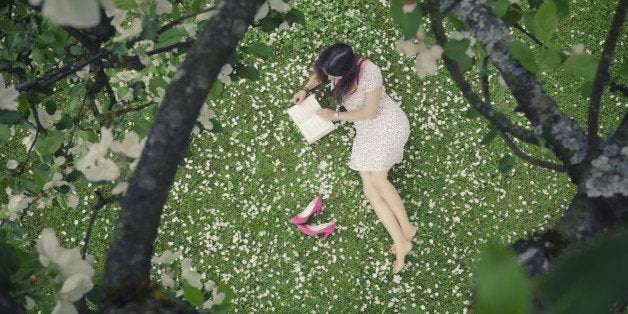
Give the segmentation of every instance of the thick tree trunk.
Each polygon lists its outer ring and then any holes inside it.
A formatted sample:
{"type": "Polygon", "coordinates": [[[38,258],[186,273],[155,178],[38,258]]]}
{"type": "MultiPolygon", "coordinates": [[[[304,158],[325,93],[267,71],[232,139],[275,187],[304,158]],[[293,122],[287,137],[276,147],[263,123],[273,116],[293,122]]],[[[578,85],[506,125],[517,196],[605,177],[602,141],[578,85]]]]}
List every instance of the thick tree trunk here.
{"type": "Polygon", "coordinates": [[[189,51],[183,63],[172,79],[171,83],[160,106],[138,165],[133,175],[112,236],[110,248],[106,262],[104,278],[104,294],[100,309],[109,313],[131,307],[137,308],[137,304],[147,304],[151,303],[141,299],[150,297],[154,288],[150,281],[149,274],[154,242],[156,238],[163,207],[183,152],[189,144],[191,131],[203,104],[222,67],[235,50],[237,45],[253,21],[254,16],[263,0],[232,0],[221,2],[214,15],[189,51]]]}

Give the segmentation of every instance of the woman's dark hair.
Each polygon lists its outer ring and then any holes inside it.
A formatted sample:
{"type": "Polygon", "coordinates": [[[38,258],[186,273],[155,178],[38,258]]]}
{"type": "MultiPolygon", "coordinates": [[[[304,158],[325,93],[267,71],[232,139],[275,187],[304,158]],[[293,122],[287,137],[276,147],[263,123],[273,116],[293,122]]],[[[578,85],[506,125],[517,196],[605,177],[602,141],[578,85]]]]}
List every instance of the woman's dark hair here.
{"type": "Polygon", "coordinates": [[[329,82],[328,75],[335,76],[342,76],[342,78],[330,93],[330,100],[334,103],[341,104],[344,96],[350,94],[353,90],[354,86],[354,82],[358,74],[357,57],[350,45],[343,43],[336,43],[324,50],[318,57],[314,65],[314,70],[320,82],[326,86],[329,82]]]}

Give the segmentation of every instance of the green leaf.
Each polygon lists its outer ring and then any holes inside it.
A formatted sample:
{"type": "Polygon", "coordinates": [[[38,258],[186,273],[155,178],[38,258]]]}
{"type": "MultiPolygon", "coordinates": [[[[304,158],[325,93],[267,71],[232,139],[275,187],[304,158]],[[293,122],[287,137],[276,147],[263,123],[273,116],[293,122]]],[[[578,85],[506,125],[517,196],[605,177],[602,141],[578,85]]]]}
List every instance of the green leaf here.
{"type": "Polygon", "coordinates": [[[510,4],[508,0],[488,0],[486,3],[491,7],[494,14],[499,17],[503,17],[507,12],[510,4]]]}
{"type": "Polygon", "coordinates": [[[61,148],[65,139],[63,132],[51,132],[47,135],[39,138],[35,144],[35,149],[42,155],[50,155],[54,153],[61,148]]]}
{"type": "Polygon", "coordinates": [[[136,121],[135,119],[135,124],[133,130],[137,133],[140,138],[143,138],[147,136],[149,132],[152,125],[152,122],[145,119],[137,119],[136,121]]]}
{"type": "Polygon", "coordinates": [[[260,21],[260,24],[263,31],[267,33],[273,32],[283,21],[283,18],[275,11],[271,11],[267,16],[260,21]]]}
{"type": "Polygon", "coordinates": [[[205,301],[205,299],[203,294],[199,289],[192,286],[187,283],[185,283],[183,287],[184,295],[184,296],[188,301],[191,305],[198,307],[202,306],[202,305],[205,301]]]}
{"type": "Polygon", "coordinates": [[[28,104],[28,100],[26,94],[27,93],[22,93],[18,96],[17,101],[18,99],[18,111],[24,116],[28,116],[29,112],[30,114],[30,109],[28,104]]]}
{"type": "Polygon", "coordinates": [[[299,10],[295,9],[292,9],[286,13],[285,18],[289,25],[295,24],[305,24],[305,17],[303,12],[299,10]]]}
{"type": "Polygon", "coordinates": [[[475,119],[481,116],[480,112],[476,109],[473,107],[469,107],[466,112],[464,116],[469,119],[475,119]]]}
{"type": "Polygon", "coordinates": [[[260,75],[258,71],[255,67],[251,66],[243,66],[243,67],[239,69],[238,74],[240,77],[248,79],[252,81],[257,81],[260,77],[260,75]]]}
{"type": "Polygon", "coordinates": [[[69,47],[69,50],[71,54],[77,56],[81,54],[82,52],[82,50],[80,46],[76,45],[73,45],[69,47]]]}
{"type": "Polygon", "coordinates": [[[408,13],[403,12],[403,0],[393,0],[391,4],[390,12],[394,22],[400,26],[404,35],[405,39],[413,39],[420,26],[422,18],[424,14],[424,10],[421,3],[417,3],[413,11],[408,13]]]}
{"type": "Polygon", "coordinates": [[[56,104],[52,101],[47,101],[45,104],[45,108],[46,112],[50,115],[54,115],[57,109],[56,104]]]}
{"type": "Polygon", "coordinates": [[[9,138],[11,137],[11,133],[10,128],[9,126],[4,124],[0,124],[0,145],[4,145],[8,143],[9,138]]]}
{"type": "Polygon", "coordinates": [[[155,43],[154,49],[158,49],[178,43],[186,36],[186,32],[178,28],[172,28],[158,35],[158,39],[156,45],[155,43]]]}
{"type": "Polygon", "coordinates": [[[217,99],[221,96],[224,89],[224,85],[221,81],[217,79],[211,89],[210,89],[208,97],[211,99],[217,99]]]}
{"type": "Polygon", "coordinates": [[[538,290],[547,308],[547,313],[568,313],[572,314],[585,313],[608,313],[625,299],[628,294],[628,245],[628,232],[624,229],[618,232],[604,237],[584,247],[564,254],[557,259],[549,272],[539,279],[538,290]]]}
{"type": "Polygon", "coordinates": [[[91,143],[94,143],[99,141],[99,136],[92,130],[78,130],[77,132],[77,136],[78,135],[84,140],[91,143]]]}
{"type": "Polygon", "coordinates": [[[9,244],[4,242],[0,242],[0,252],[3,252],[0,255],[0,286],[11,289],[12,285],[11,280],[11,276],[16,273],[20,266],[20,250],[9,244]]]}
{"type": "Polygon", "coordinates": [[[498,163],[498,170],[503,173],[510,171],[514,167],[516,160],[515,158],[509,155],[508,155],[501,158],[498,163]]]}
{"type": "Polygon", "coordinates": [[[516,4],[512,4],[509,8],[507,12],[502,18],[502,19],[507,28],[508,27],[512,26],[519,22],[523,16],[522,11],[520,6],[516,4]]]}
{"type": "Polygon", "coordinates": [[[588,54],[580,54],[576,55],[572,55],[565,61],[564,65],[565,69],[571,73],[583,78],[587,81],[594,81],[599,61],[598,58],[588,54]]]}
{"type": "Polygon", "coordinates": [[[466,50],[469,48],[470,40],[468,39],[464,39],[462,40],[450,40],[446,42],[443,48],[443,55],[448,58],[455,61],[463,72],[464,72],[471,68],[472,64],[472,59],[466,54],[466,50]]]}
{"type": "Polygon", "coordinates": [[[475,266],[474,273],[474,278],[476,282],[475,307],[477,313],[511,313],[513,314],[530,312],[530,290],[531,286],[521,267],[518,265],[517,260],[513,253],[495,244],[488,244],[480,253],[479,259],[475,266]]]}
{"type": "Polygon", "coordinates": [[[520,62],[523,67],[529,71],[535,73],[539,71],[539,68],[536,62],[535,57],[533,52],[527,45],[520,41],[516,40],[511,43],[509,52],[511,57],[516,60],[520,62]]]}
{"type": "Polygon", "coordinates": [[[165,79],[161,76],[155,76],[150,79],[149,85],[149,89],[153,94],[157,95],[157,88],[160,87],[165,90],[167,90],[168,86],[168,84],[165,79]]]}
{"type": "Polygon", "coordinates": [[[586,81],[582,84],[581,95],[585,98],[590,98],[592,94],[593,90],[593,82],[591,81],[586,81]]]}
{"type": "Polygon", "coordinates": [[[263,43],[258,41],[259,42],[255,42],[248,47],[249,51],[255,55],[261,58],[265,59],[272,56],[273,54],[272,49],[267,45],[263,43]]]}
{"type": "Polygon", "coordinates": [[[542,50],[542,63],[548,66],[552,67],[556,67],[560,65],[563,61],[563,53],[557,50],[546,48],[544,47],[542,50]]]}
{"type": "Polygon", "coordinates": [[[545,1],[539,8],[535,15],[534,22],[534,33],[545,45],[549,45],[558,25],[559,20],[557,12],[557,8],[553,1],[545,1]]]}
{"type": "Polygon", "coordinates": [[[138,7],[138,6],[135,0],[114,0],[114,5],[115,3],[116,8],[123,10],[130,10],[135,8],[138,7]]]}
{"type": "Polygon", "coordinates": [[[482,145],[487,145],[493,141],[497,136],[499,134],[497,130],[492,123],[489,126],[489,131],[484,137],[480,143],[482,145]]]}
{"type": "Polygon", "coordinates": [[[116,90],[116,94],[119,99],[121,99],[125,97],[129,91],[130,90],[128,86],[121,86],[116,90]]]}
{"type": "Polygon", "coordinates": [[[142,32],[140,35],[141,38],[153,41],[158,37],[158,33],[159,29],[161,26],[158,21],[151,20],[147,18],[146,18],[142,20],[142,32]]]}
{"type": "Polygon", "coordinates": [[[12,125],[19,120],[21,116],[19,112],[0,109],[0,124],[3,124],[12,125]]]}
{"type": "Polygon", "coordinates": [[[212,132],[216,133],[220,133],[224,131],[224,129],[222,125],[217,119],[213,118],[209,120],[212,122],[213,127],[211,131],[212,132]]]}
{"type": "Polygon", "coordinates": [[[553,0],[557,8],[557,14],[560,20],[562,20],[568,17],[569,17],[569,10],[570,12],[569,5],[569,0],[553,0]]]}

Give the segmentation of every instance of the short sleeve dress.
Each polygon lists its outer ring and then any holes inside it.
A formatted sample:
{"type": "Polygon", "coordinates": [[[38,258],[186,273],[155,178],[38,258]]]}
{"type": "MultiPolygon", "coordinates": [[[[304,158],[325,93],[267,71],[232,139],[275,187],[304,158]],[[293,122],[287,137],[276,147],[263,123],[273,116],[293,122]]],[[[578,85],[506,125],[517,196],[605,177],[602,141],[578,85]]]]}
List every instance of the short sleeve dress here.
{"type": "Polygon", "coordinates": [[[344,98],[342,104],[348,111],[359,110],[365,105],[366,93],[382,87],[382,98],[374,118],[369,120],[354,121],[355,133],[351,155],[348,164],[351,169],[358,171],[387,171],[394,165],[401,162],[403,158],[403,150],[410,133],[409,121],[400,106],[387,94],[383,88],[380,68],[369,60],[361,59],[362,72],[358,78],[357,90],[344,98]]]}

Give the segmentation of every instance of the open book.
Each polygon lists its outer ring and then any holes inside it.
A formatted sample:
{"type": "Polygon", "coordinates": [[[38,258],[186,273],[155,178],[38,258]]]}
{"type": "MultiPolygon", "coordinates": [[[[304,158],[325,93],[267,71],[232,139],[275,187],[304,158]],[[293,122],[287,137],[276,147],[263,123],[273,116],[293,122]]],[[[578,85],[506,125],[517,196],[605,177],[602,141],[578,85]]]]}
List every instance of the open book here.
{"type": "Polygon", "coordinates": [[[332,131],[336,129],[336,125],[330,121],[326,120],[315,114],[315,111],[321,108],[320,105],[313,95],[310,95],[303,100],[301,104],[295,105],[288,109],[287,112],[290,117],[295,123],[309,145],[332,131]]]}

